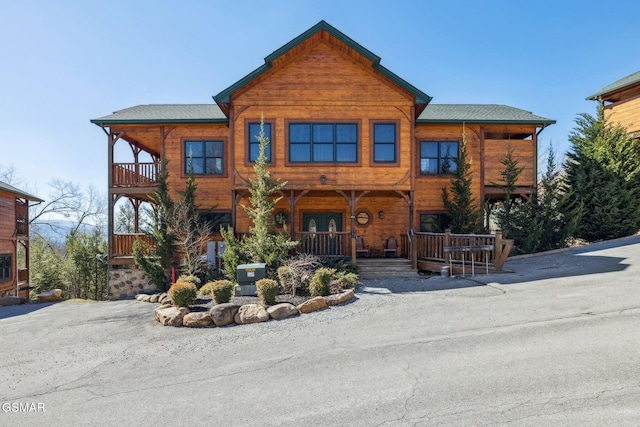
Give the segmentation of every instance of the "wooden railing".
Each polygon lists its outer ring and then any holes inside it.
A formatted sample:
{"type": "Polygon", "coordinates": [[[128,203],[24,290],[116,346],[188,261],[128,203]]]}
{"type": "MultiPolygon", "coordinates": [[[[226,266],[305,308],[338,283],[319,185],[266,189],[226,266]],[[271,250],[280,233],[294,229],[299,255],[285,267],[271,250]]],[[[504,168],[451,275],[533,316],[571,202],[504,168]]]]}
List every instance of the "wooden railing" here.
{"type": "Polygon", "coordinates": [[[133,245],[136,239],[140,238],[141,240],[146,242],[153,247],[155,247],[155,241],[149,236],[145,234],[138,234],[133,233],[129,234],[116,234],[112,236],[111,255],[113,257],[129,257],[133,255],[133,245]]]}
{"type": "Polygon", "coordinates": [[[469,263],[473,260],[478,265],[488,264],[496,271],[501,271],[513,245],[513,240],[502,239],[502,233],[498,232],[494,235],[464,234],[452,234],[448,230],[444,233],[415,232],[413,237],[415,241],[416,257],[418,261],[428,261],[444,265],[449,263],[451,256],[454,260],[469,263]],[[465,251],[450,250],[453,248],[479,248],[465,251]],[[492,246],[493,250],[479,249],[492,246]]]}
{"type": "Polygon", "coordinates": [[[296,232],[295,239],[300,241],[300,245],[295,249],[300,253],[307,253],[322,256],[351,256],[351,232],[296,232]]]}
{"type": "Polygon", "coordinates": [[[119,187],[151,186],[156,184],[160,166],[160,163],[154,162],[147,163],[113,163],[113,187],[119,187]]]}

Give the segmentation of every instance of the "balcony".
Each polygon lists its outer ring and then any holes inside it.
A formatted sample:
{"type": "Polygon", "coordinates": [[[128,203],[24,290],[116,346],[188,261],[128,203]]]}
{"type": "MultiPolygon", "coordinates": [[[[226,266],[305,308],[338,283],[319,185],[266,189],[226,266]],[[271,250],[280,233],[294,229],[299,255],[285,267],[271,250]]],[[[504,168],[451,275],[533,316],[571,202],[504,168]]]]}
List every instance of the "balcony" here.
{"type": "Polygon", "coordinates": [[[112,186],[115,187],[125,188],[140,187],[152,187],[156,185],[161,164],[158,162],[149,162],[147,163],[114,163],[112,171],[112,186]]]}

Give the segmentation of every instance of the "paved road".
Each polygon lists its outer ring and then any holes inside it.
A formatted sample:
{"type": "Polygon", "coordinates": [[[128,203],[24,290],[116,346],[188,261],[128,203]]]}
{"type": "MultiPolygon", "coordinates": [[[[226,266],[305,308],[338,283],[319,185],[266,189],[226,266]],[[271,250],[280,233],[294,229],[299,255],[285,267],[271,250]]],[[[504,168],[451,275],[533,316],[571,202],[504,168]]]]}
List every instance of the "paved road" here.
{"type": "Polygon", "coordinates": [[[432,279],[366,282],[354,303],[293,319],[263,324],[199,330],[163,327],[151,321],[154,305],[131,301],[104,303],[67,303],[0,308],[0,426],[73,425],[353,425],[357,426],[498,425],[640,425],[640,236],[558,253],[509,261],[506,267],[515,272],[461,279],[432,279]]]}

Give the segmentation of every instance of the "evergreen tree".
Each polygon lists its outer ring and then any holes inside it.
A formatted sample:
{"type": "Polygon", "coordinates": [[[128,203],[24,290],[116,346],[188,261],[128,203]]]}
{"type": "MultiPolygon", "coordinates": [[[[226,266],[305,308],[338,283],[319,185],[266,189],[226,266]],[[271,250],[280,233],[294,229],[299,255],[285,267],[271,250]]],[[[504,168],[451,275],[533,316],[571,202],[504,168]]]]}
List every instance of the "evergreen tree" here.
{"type": "Polygon", "coordinates": [[[171,284],[168,270],[172,267],[173,255],[175,247],[174,242],[175,238],[169,225],[169,218],[173,211],[174,204],[170,196],[168,186],[168,161],[164,157],[157,178],[158,185],[151,197],[153,209],[151,213],[152,224],[150,224],[151,230],[149,234],[155,243],[155,247],[140,239],[135,241],[133,247],[133,256],[136,263],[145,273],[158,290],[164,291],[168,289],[171,284]]]}
{"type": "Polygon", "coordinates": [[[453,233],[473,233],[482,231],[481,223],[481,214],[476,201],[472,194],[472,181],[471,162],[467,160],[467,156],[466,133],[463,128],[459,157],[455,159],[456,169],[451,180],[451,185],[452,199],[450,199],[448,190],[445,186],[442,191],[442,199],[446,209],[450,218],[450,228],[453,233]]]}
{"type": "Polygon", "coordinates": [[[259,146],[259,155],[254,165],[254,176],[250,181],[250,206],[242,206],[253,223],[249,230],[249,234],[239,243],[235,237],[231,229],[221,231],[226,243],[226,248],[223,256],[225,263],[225,274],[232,279],[236,279],[236,266],[244,262],[267,263],[267,275],[272,278],[276,278],[276,272],[281,262],[298,243],[291,240],[287,232],[276,233],[273,212],[273,208],[280,199],[274,195],[285,186],[287,182],[281,182],[271,177],[266,156],[266,149],[270,141],[264,134],[263,120],[261,118],[260,132],[258,136],[259,146]]]}
{"type": "Polygon", "coordinates": [[[518,166],[519,162],[513,155],[513,149],[511,145],[508,145],[506,154],[499,162],[504,166],[500,173],[502,178],[503,185],[499,185],[503,190],[505,195],[504,200],[500,205],[496,214],[498,225],[503,232],[503,237],[508,238],[514,223],[514,219],[512,215],[512,211],[514,204],[512,197],[517,187],[517,181],[525,167],[518,166]]]}
{"type": "Polygon", "coordinates": [[[565,190],[574,194],[569,209],[577,210],[581,207],[581,216],[575,236],[591,241],[595,240],[616,238],[636,233],[640,227],[640,145],[631,138],[623,127],[608,123],[604,116],[604,106],[600,103],[596,117],[583,113],[576,120],[577,125],[569,137],[572,147],[567,155],[565,185],[565,190]]]}
{"type": "Polygon", "coordinates": [[[539,183],[537,193],[531,195],[527,201],[515,204],[513,208],[513,226],[510,237],[514,239],[516,250],[522,253],[531,253],[560,248],[566,246],[567,240],[575,231],[580,215],[579,209],[572,211],[567,207],[572,195],[564,192],[562,188],[562,181],[553,148],[549,146],[546,167],[539,183]]]}

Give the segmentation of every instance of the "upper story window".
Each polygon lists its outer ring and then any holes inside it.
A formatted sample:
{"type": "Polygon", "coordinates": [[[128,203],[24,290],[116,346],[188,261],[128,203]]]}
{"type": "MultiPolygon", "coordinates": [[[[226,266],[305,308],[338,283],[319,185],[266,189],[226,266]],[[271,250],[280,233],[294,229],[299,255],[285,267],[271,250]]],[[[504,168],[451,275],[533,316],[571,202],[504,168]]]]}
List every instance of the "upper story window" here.
{"type": "Polygon", "coordinates": [[[449,174],[454,172],[458,169],[455,160],[458,156],[458,141],[422,141],[420,144],[420,173],[423,175],[428,175],[449,174]]]}
{"type": "MultiPolygon", "coordinates": [[[[249,157],[249,162],[255,162],[259,155],[259,143],[258,136],[260,133],[260,123],[248,123],[248,135],[249,157]]],[[[272,127],[271,123],[264,122],[264,136],[268,139],[269,143],[267,145],[265,152],[267,162],[271,162],[272,131],[272,127]]]]}
{"type": "Polygon", "coordinates": [[[395,163],[397,154],[397,127],[395,123],[373,123],[373,151],[374,149],[373,158],[374,162],[379,163],[395,163]]]}
{"type": "Polygon", "coordinates": [[[12,257],[9,253],[5,255],[0,255],[0,281],[6,281],[12,279],[12,257]]]}
{"type": "Polygon", "coordinates": [[[185,143],[184,170],[185,174],[189,173],[190,161],[192,165],[194,174],[201,175],[220,175],[224,174],[224,146],[223,141],[207,140],[188,140],[183,142],[185,143]]]}
{"type": "Polygon", "coordinates": [[[356,123],[289,123],[289,162],[325,162],[354,163],[358,161],[357,147],[358,143],[358,128],[356,123]]]}

